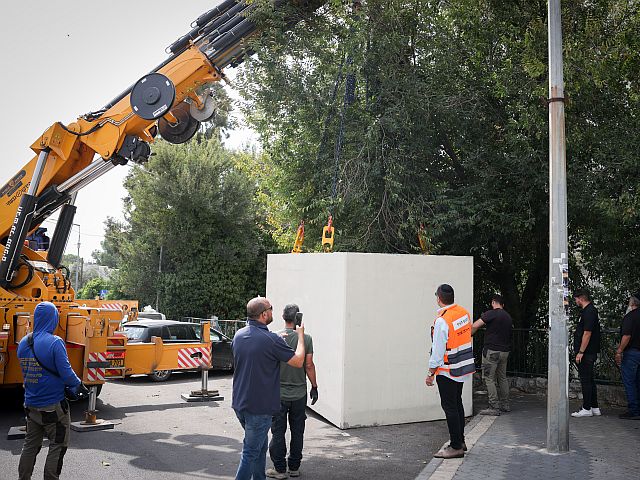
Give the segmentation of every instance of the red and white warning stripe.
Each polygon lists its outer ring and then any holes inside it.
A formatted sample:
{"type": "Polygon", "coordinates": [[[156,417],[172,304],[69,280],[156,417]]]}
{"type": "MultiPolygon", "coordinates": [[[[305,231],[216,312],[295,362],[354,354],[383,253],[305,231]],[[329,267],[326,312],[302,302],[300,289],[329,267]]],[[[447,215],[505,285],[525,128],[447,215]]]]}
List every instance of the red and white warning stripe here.
{"type": "Polygon", "coordinates": [[[178,350],[178,367],[186,369],[197,368],[201,366],[210,366],[210,350],[206,347],[194,347],[192,348],[184,348],[178,350]]]}
{"type": "MultiPolygon", "coordinates": [[[[105,368],[87,368],[87,381],[105,381],[105,368]]],[[[107,362],[106,356],[104,352],[90,352],[88,362],[107,362]]]]}
{"type": "Polygon", "coordinates": [[[102,304],[101,304],[100,308],[110,310],[123,310],[122,305],[118,303],[104,303],[102,304]]]}

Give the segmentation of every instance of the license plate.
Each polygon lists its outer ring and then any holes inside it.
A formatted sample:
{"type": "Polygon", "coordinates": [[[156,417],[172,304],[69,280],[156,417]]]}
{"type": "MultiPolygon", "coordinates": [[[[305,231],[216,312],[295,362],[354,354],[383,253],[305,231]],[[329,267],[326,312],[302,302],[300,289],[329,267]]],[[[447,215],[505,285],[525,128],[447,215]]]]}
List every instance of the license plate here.
{"type": "Polygon", "coordinates": [[[110,359],[109,361],[111,369],[112,368],[122,368],[125,366],[124,363],[124,359],[110,359]]]}

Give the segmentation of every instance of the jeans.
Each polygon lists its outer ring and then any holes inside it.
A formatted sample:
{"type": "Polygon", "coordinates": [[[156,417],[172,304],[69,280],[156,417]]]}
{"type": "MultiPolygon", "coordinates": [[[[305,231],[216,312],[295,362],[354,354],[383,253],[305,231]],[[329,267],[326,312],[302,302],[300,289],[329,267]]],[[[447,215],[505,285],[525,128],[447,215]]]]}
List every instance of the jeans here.
{"type": "Polygon", "coordinates": [[[245,432],[240,464],[236,474],[236,480],[262,480],[266,479],[266,458],[268,433],[272,420],[272,415],[258,415],[249,413],[245,411],[235,411],[236,415],[245,432]]]}
{"type": "Polygon", "coordinates": [[[489,406],[494,409],[505,408],[509,407],[509,386],[506,375],[509,352],[498,351],[484,348],[483,352],[482,363],[483,378],[486,385],[488,396],[489,406]]]}
{"type": "Polygon", "coordinates": [[[298,470],[302,459],[303,439],[305,427],[307,395],[295,401],[287,401],[281,400],[281,409],[278,415],[274,416],[271,429],[272,437],[269,446],[269,450],[270,456],[276,470],[281,473],[286,472],[287,463],[284,461],[287,454],[285,435],[287,427],[287,416],[291,430],[290,453],[289,451],[288,464],[289,470],[298,470]]]}
{"type": "Polygon", "coordinates": [[[461,449],[464,438],[465,414],[462,399],[463,382],[458,382],[443,375],[437,375],[436,380],[441,399],[441,405],[444,411],[450,436],[450,447],[456,449],[461,449]]]}
{"type": "Polygon", "coordinates": [[[594,367],[597,358],[597,354],[591,354],[585,353],[582,358],[580,363],[577,364],[583,397],[583,408],[589,410],[593,407],[598,408],[597,392],[595,380],[594,367]]]}
{"type": "Polygon", "coordinates": [[[640,416],[640,350],[631,348],[629,348],[623,352],[623,356],[621,364],[621,374],[628,402],[628,410],[636,416],[640,416]]]}

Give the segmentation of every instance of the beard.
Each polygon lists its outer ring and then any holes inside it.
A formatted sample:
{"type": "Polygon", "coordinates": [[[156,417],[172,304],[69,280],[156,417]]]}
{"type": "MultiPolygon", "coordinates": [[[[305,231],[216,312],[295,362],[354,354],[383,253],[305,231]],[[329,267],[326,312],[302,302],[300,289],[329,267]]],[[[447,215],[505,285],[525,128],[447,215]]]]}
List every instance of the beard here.
{"type": "Polygon", "coordinates": [[[272,323],[273,321],[273,317],[274,316],[270,315],[266,322],[266,325],[268,325],[272,323]]]}

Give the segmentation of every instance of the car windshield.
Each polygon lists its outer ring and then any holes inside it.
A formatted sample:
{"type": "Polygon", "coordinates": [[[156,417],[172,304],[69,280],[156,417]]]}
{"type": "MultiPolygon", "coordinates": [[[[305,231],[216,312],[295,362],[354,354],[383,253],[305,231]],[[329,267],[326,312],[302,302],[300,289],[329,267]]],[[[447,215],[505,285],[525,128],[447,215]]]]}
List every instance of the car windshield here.
{"type": "Polygon", "coordinates": [[[124,332],[126,336],[129,340],[140,340],[144,338],[147,327],[135,326],[124,326],[124,332]]]}

